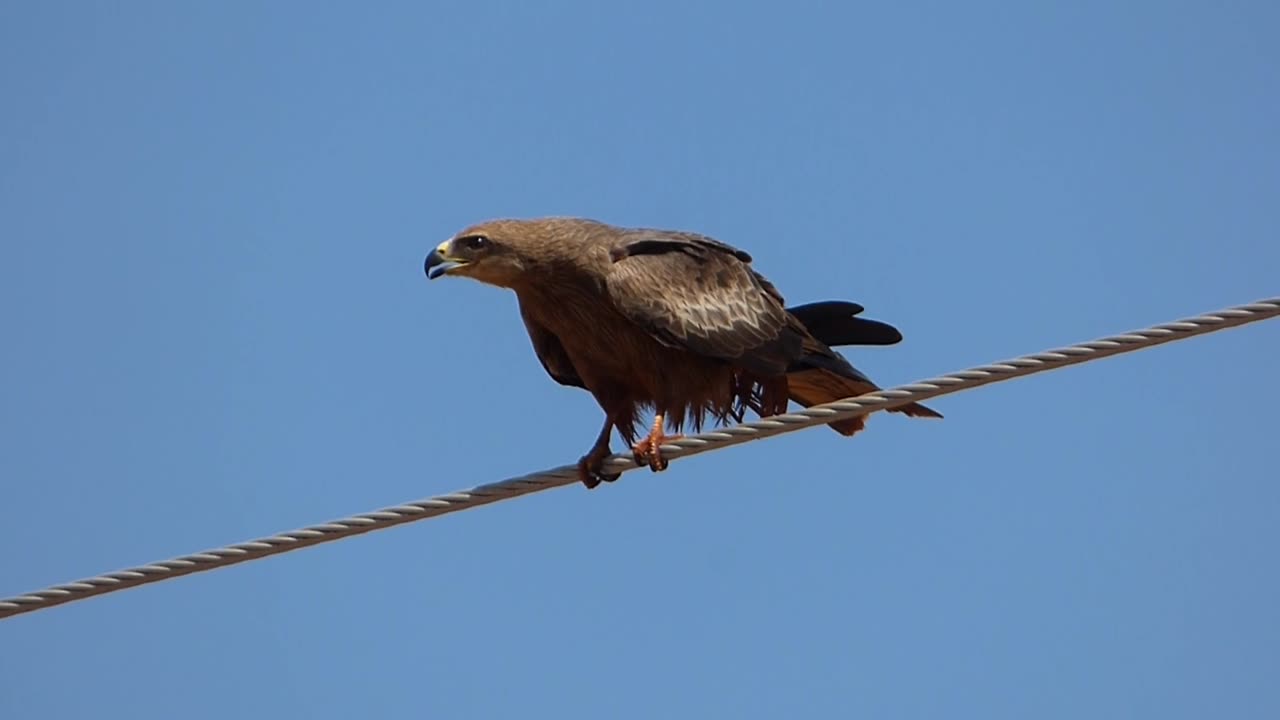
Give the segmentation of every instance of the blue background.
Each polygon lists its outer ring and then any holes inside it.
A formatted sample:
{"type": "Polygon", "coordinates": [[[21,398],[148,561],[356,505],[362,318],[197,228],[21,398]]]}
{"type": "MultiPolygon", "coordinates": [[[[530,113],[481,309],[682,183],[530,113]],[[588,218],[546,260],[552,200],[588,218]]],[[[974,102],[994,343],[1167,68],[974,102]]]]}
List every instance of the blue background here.
{"type": "MultiPolygon", "coordinates": [[[[583,215],[623,224],[699,230],[747,249],[792,302],[845,297],[904,329],[904,344],[849,353],[873,378],[890,385],[1280,293],[1280,7],[1273,3],[1053,3],[378,3],[11,2],[0,5],[0,304],[5,342],[0,360],[0,596],[574,461],[593,440],[601,417],[589,395],[555,386],[535,361],[509,294],[464,281],[425,282],[422,256],[461,226],[496,216],[583,215]]],[[[434,716],[643,717],[1276,717],[1280,712],[1280,488],[1274,453],[1280,325],[1265,324],[936,401],[943,423],[879,416],[853,441],[820,429],[692,459],[590,493],[577,486],[382,533],[0,622],[0,716],[157,718],[434,716]]]]}

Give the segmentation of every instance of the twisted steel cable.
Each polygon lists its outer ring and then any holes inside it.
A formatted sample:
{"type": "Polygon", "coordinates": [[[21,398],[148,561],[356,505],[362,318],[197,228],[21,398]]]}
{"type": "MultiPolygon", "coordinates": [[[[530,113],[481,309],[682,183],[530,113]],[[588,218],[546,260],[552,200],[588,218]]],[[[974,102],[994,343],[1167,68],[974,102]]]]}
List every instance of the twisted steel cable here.
{"type": "MultiPolygon", "coordinates": [[[[1280,296],[1104,338],[959,371],[917,382],[676,440],[662,447],[664,457],[675,459],[782,434],[999,382],[1133,351],[1276,317],[1280,312],[1280,296]]],[[[577,465],[568,465],[352,516],[267,537],[104,574],[0,600],[0,619],[198,572],[203,572],[472,508],[577,482],[577,465]]],[[[623,472],[637,468],[630,455],[614,455],[605,461],[610,472],[623,472]]]]}

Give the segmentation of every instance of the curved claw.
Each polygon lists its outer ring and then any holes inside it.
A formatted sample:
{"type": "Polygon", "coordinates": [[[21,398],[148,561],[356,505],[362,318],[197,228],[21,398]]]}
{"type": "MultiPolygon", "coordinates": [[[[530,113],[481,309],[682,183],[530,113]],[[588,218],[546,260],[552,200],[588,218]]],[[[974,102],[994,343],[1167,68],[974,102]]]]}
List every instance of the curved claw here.
{"type": "Polygon", "coordinates": [[[658,443],[647,439],[640,442],[633,447],[633,458],[638,466],[647,466],[653,472],[665,471],[669,466],[669,462],[661,453],[660,445],[667,440],[679,439],[673,436],[665,436],[658,443]]]}
{"type": "Polygon", "coordinates": [[[593,453],[584,456],[579,460],[577,469],[579,480],[589,489],[594,489],[603,482],[613,482],[619,479],[620,473],[611,474],[603,472],[603,459],[608,456],[607,447],[603,454],[593,453]]]}
{"type": "Polygon", "coordinates": [[[666,435],[663,431],[663,415],[658,414],[649,435],[632,447],[633,458],[638,465],[649,467],[652,472],[658,472],[668,469],[669,461],[662,456],[661,445],[666,442],[680,439],[684,435],[666,435]]]}

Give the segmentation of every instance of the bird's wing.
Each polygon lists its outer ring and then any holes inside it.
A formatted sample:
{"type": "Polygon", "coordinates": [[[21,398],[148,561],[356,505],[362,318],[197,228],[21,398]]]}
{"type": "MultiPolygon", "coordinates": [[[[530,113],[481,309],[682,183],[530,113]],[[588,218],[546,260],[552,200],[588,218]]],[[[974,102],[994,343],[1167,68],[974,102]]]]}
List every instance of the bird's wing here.
{"type": "Polygon", "coordinates": [[[544,368],[551,377],[560,384],[573,387],[585,388],[585,384],[567,354],[559,338],[552,332],[536,322],[521,303],[520,312],[533,346],[536,355],[544,368]]]}
{"type": "Polygon", "coordinates": [[[616,308],[632,322],[666,345],[682,348],[704,356],[731,361],[747,370],[768,376],[784,373],[792,360],[800,356],[804,330],[783,308],[782,298],[769,282],[751,269],[749,254],[722,243],[690,233],[644,233],[612,249],[612,263],[605,279],[608,296],[616,308]]]}

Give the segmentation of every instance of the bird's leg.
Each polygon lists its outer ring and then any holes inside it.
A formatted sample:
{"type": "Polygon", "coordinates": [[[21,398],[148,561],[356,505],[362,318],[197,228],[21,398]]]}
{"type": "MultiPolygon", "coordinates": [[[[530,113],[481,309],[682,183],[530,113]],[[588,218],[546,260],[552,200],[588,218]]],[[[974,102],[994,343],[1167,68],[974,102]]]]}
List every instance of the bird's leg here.
{"type": "Polygon", "coordinates": [[[611,454],[609,445],[612,431],[614,427],[614,420],[612,416],[608,416],[599,436],[590,451],[579,460],[578,471],[580,481],[589,489],[593,489],[602,482],[613,482],[619,478],[621,474],[607,474],[602,472],[603,466],[603,460],[611,454]]]}
{"type": "Polygon", "coordinates": [[[657,412],[655,416],[650,434],[639,442],[634,445],[632,449],[635,462],[642,466],[647,465],[654,473],[667,469],[669,462],[662,456],[660,447],[664,442],[681,439],[684,435],[665,435],[664,430],[664,424],[665,418],[663,412],[657,412]]]}

